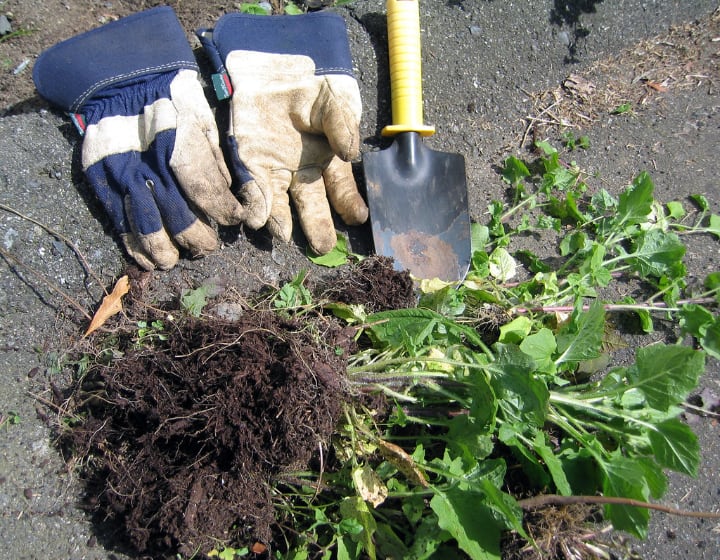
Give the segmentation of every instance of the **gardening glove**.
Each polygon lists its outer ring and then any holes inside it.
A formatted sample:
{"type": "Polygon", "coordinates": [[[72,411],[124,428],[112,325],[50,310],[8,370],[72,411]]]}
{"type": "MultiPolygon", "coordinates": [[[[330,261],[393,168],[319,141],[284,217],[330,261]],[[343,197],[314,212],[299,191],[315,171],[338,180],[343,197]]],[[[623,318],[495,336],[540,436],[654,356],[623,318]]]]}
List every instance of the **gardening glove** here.
{"type": "Polygon", "coordinates": [[[292,16],[261,16],[235,13],[223,16],[213,30],[201,29],[197,33],[215,67],[216,74],[213,79],[220,97],[231,96],[229,141],[233,155],[233,168],[244,190],[261,191],[266,204],[250,207],[244,222],[255,229],[266,225],[272,235],[284,241],[290,241],[293,226],[290,204],[292,198],[302,228],[313,251],[322,255],[332,250],[337,241],[330,205],[335,209],[347,225],[357,225],[367,221],[368,209],[357,188],[349,161],[358,156],[361,103],[358,85],[353,75],[347,33],[343,19],[337,14],[319,12],[292,16]]]}
{"type": "Polygon", "coordinates": [[[230,190],[231,179],[220,149],[217,127],[197,76],[198,68],[184,32],[173,10],[168,7],[159,7],[118,20],[55,45],[40,55],[34,67],[33,78],[39,94],[68,112],[84,137],[82,148],[82,166],[92,188],[104,207],[130,255],[145,269],[170,269],[179,259],[178,245],[195,256],[202,256],[216,249],[218,243],[215,231],[206,221],[205,215],[224,225],[239,224],[245,216],[245,210],[230,190]]]}

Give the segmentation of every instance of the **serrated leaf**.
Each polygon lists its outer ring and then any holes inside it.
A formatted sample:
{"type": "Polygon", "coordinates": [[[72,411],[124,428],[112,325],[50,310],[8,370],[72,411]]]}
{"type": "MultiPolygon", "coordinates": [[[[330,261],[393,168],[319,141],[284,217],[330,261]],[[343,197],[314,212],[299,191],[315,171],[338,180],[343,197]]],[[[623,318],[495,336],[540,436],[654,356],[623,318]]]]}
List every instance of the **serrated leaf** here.
{"type": "Polygon", "coordinates": [[[501,530],[491,511],[483,502],[483,494],[470,490],[465,490],[455,487],[443,492],[437,492],[430,502],[430,506],[438,518],[438,525],[452,536],[457,542],[459,547],[473,560],[500,560],[500,542],[501,530]]]}
{"type": "Polygon", "coordinates": [[[704,372],[705,361],[704,354],[686,346],[655,344],[650,346],[638,349],[636,353],[636,364],[627,370],[628,380],[630,384],[629,388],[638,388],[645,394],[649,406],[660,411],[667,411],[670,407],[675,406],[684,401],[692,390],[696,387],[700,376],[704,372]]]}
{"type": "Polygon", "coordinates": [[[676,234],[658,229],[651,229],[640,233],[633,241],[633,251],[628,261],[634,270],[644,277],[661,277],[665,275],[669,277],[676,277],[677,263],[681,261],[685,254],[685,247],[676,234]]]}
{"type": "Polygon", "coordinates": [[[696,435],[688,426],[677,419],[673,418],[656,425],[648,433],[654,455],[660,465],[693,477],[697,475],[700,457],[700,448],[696,435]]]}
{"type": "Polygon", "coordinates": [[[435,335],[451,343],[468,342],[475,345],[482,346],[482,340],[476,331],[471,328],[451,320],[436,312],[426,309],[411,308],[378,312],[370,315],[366,319],[370,326],[366,329],[380,344],[392,347],[412,349],[421,344],[430,345],[435,335]],[[443,333],[437,332],[441,326],[443,333]]]}
{"type": "Polygon", "coordinates": [[[565,363],[575,363],[595,358],[601,354],[605,320],[605,313],[602,304],[596,300],[587,311],[579,314],[575,321],[568,323],[558,334],[556,338],[560,355],[555,361],[556,366],[565,363]]]}
{"type": "Polygon", "coordinates": [[[208,298],[215,288],[213,285],[205,284],[193,290],[188,290],[184,291],[181,297],[181,304],[183,308],[189,312],[192,316],[197,317],[201,315],[203,309],[207,304],[208,298]]]}

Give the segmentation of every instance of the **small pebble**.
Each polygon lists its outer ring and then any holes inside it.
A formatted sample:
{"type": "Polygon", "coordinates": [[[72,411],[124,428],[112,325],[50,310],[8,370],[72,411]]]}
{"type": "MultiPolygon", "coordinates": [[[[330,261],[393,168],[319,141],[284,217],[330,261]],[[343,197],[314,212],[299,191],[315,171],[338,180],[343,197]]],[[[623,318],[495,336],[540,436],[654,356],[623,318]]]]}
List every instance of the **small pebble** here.
{"type": "Polygon", "coordinates": [[[6,15],[0,15],[0,35],[4,35],[8,34],[12,32],[12,27],[9,20],[6,15]]]}

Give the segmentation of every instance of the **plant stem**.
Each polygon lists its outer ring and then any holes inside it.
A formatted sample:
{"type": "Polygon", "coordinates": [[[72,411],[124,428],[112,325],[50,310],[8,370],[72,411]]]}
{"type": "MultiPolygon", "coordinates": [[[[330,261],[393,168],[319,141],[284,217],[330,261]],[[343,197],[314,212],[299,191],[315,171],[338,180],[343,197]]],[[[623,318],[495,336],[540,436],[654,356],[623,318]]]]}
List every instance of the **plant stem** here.
{"type": "Polygon", "coordinates": [[[627,498],[608,496],[566,496],[547,494],[549,495],[540,495],[529,498],[518,500],[518,505],[525,510],[529,510],[552,505],[593,504],[610,504],[637,507],[654,510],[678,516],[702,518],[720,519],[720,512],[697,512],[678,509],[660,504],[655,504],[638,500],[627,498]]]}

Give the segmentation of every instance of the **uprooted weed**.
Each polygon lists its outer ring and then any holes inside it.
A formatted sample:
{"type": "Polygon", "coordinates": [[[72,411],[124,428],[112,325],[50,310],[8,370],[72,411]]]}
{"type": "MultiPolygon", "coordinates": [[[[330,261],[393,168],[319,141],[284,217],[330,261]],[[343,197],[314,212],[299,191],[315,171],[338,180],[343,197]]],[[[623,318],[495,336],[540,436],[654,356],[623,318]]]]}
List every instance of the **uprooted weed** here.
{"type": "MultiPolygon", "coordinates": [[[[126,320],[112,332],[94,340],[99,359],[64,391],[54,391],[60,414],[58,443],[70,464],[79,464],[86,491],[85,501],[98,523],[118,528],[117,540],[130,542],[135,551],[155,557],[178,553],[196,557],[222,543],[259,541],[271,544],[280,520],[273,502],[273,482],[287,472],[319,467],[346,403],[354,398],[345,379],[346,360],[354,350],[353,331],[317,309],[305,310],[300,317],[274,311],[262,305],[248,307],[233,321],[206,315],[196,319],[177,308],[159,310],[143,304],[141,290],[131,290],[126,306],[126,320]]],[[[396,273],[386,261],[370,268],[381,283],[397,281],[410,292],[395,291],[398,297],[408,298],[413,289],[405,274],[396,273]]],[[[355,295],[367,299],[367,291],[355,295]]]]}

